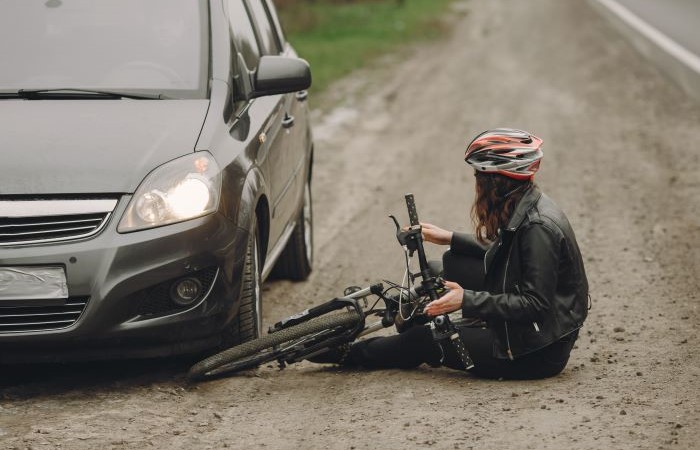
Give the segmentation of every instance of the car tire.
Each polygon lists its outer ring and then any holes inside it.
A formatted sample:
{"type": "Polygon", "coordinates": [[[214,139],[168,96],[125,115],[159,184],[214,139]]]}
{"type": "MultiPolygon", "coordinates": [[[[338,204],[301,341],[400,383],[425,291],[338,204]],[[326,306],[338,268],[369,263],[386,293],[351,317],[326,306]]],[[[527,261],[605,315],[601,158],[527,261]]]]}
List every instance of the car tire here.
{"type": "Polygon", "coordinates": [[[247,246],[242,278],[239,310],[237,315],[223,332],[222,348],[228,348],[257,338],[261,335],[262,323],[262,285],[259,234],[256,220],[254,220],[251,229],[247,246]]]}
{"type": "Polygon", "coordinates": [[[281,279],[288,279],[294,281],[302,281],[308,278],[312,270],[313,252],[313,214],[311,196],[311,187],[310,180],[307,179],[304,189],[304,193],[303,204],[298,215],[296,225],[287,244],[275,266],[274,270],[272,274],[274,278],[281,279]]]}

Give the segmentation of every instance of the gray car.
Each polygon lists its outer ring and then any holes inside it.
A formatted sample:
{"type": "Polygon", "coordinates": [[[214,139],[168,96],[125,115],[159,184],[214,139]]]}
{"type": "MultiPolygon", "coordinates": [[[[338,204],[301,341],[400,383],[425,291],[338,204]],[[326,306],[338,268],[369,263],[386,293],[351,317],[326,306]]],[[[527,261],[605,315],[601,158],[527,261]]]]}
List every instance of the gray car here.
{"type": "Polygon", "coordinates": [[[231,345],[258,336],[261,328],[261,283],[269,274],[301,281],[311,272],[312,255],[311,176],[313,144],[306,103],[310,69],[285,40],[271,0],[7,0],[0,3],[0,157],[0,362],[163,356],[231,345]]]}

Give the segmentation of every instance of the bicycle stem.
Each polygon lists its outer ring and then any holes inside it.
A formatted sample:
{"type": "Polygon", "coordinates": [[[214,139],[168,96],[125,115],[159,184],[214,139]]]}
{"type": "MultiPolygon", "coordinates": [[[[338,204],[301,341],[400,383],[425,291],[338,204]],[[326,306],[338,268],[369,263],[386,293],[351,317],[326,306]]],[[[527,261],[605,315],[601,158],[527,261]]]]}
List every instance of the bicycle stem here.
{"type": "Polygon", "coordinates": [[[418,252],[420,271],[422,280],[421,284],[428,294],[431,300],[435,300],[439,298],[436,288],[436,282],[435,277],[432,277],[430,273],[423,243],[421,227],[418,217],[417,211],[413,194],[409,193],[404,196],[405,198],[411,227],[410,228],[408,238],[414,241],[414,247],[418,252]]]}
{"type": "Polygon", "coordinates": [[[435,279],[430,273],[423,244],[422,234],[418,234],[416,238],[417,242],[417,248],[422,280],[421,284],[428,294],[431,300],[435,300],[439,298],[436,290],[435,279]]]}

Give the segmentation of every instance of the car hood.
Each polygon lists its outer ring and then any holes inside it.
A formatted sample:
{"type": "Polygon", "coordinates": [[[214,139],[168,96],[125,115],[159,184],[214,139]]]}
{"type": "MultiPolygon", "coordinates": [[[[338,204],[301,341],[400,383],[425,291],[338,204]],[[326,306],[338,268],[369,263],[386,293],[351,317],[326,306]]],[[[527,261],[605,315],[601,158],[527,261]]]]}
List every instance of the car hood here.
{"type": "Polygon", "coordinates": [[[25,194],[66,194],[133,193],[145,176],[156,167],[177,157],[193,152],[207,112],[209,100],[0,100],[0,154],[2,171],[0,177],[0,195],[25,194]]]}

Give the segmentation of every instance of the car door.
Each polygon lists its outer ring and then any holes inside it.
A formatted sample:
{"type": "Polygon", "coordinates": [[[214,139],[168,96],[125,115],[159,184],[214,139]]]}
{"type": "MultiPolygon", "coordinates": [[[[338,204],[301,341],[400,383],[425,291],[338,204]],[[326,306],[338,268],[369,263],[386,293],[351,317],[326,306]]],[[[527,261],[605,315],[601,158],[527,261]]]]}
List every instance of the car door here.
{"type": "MultiPolygon", "coordinates": [[[[282,127],[284,146],[283,151],[270,157],[271,181],[275,195],[272,205],[273,216],[280,222],[287,224],[293,220],[300,204],[300,192],[296,183],[298,170],[298,158],[294,151],[298,147],[294,131],[300,128],[296,125],[296,117],[290,112],[293,106],[294,94],[284,94],[273,97],[278,99],[283,110],[282,127]]],[[[249,5],[257,35],[260,48],[264,55],[283,55],[283,47],[275,26],[271,20],[267,4],[262,0],[245,0],[249,5]]]]}
{"type": "MultiPolygon", "coordinates": [[[[288,96],[287,122],[291,125],[288,129],[289,145],[286,151],[286,156],[289,165],[293,171],[293,179],[288,196],[290,200],[298,200],[291,207],[295,208],[302,197],[307,175],[306,170],[311,137],[308,121],[309,116],[307,102],[308,92],[305,90],[286,95],[288,96]]],[[[284,56],[298,57],[292,46],[287,43],[273,4],[271,0],[260,0],[260,5],[265,11],[267,17],[284,56]]]]}
{"type": "MultiPolygon", "coordinates": [[[[288,95],[273,95],[253,99],[248,102],[239,102],[238,109],[247,108],[247,117],[250,122],[249,145],[257,147],[256,162],[262,169],[269,188],[271,221],[269,235],[271,248],[278,239],[289,221],[291,212],[281,207],[291,175],[286,158],[286,151],[289,145],[289,137],[285,127],[288,105],[288,95]]],[[[234,72],[240,77],[246,77],[257,69],[261,55],[274,54],[275,48],[254,23],[253,9],[246,0],[228,0],[228,12],[234,49],[233,54],[234,72]]]]}

